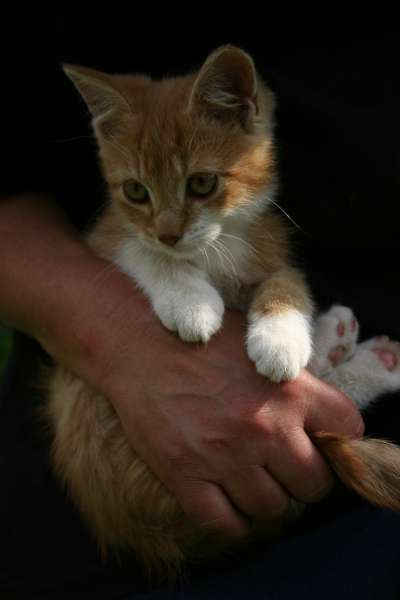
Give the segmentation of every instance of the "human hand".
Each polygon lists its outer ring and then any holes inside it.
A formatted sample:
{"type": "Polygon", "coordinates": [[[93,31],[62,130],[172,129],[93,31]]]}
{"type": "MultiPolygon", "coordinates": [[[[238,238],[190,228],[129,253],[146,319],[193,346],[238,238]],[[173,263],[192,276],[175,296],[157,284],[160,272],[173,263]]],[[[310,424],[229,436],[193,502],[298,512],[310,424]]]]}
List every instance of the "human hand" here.
{"type": "Polygon", "coordinates": [[[322,430],[356,436],[362,433],[361,417],[351,402],[340,393],[303,371],[295,381],[275,385],[258,374],[245,353],[243,316],[226,312],[224,326],[206,347],[186,344],[164,329],[144,297],[126,276],[118,272],[114,266],[92,254],[50,202],[36,197],[23,197],[17,200],[2,201],[0,208],[1,271],[0,315],[5,322],[34,336],[55,359],[109,398],[118,413],[131,445],[178,500],[186,512],[194,521],[232,536],[242,535],[247,529],[247,517],[270,517],[284,512],[290,496],[306,502],[315,502],[330,490],[333,476],[307,435],[322,430]]]}
{"type": "MultiPolygon", "coordinates": [[[[224,329],[206,347],[188,345],[163,329],[143,296],[132,289],[125,303],[112,311],[107,319],[100,319],[90,343],[89,361],[80,365],[81,374],[111,400],[120,417],[122,425],[133,448],[178,500],[187,515],[201,526],[230,537],[240,537],[248,531],[248,518],[271,518],[281,516],[286,510],[291,497],[303,502],[316,502],[324,497],[332,487],[334,477],[308,435],[317,431],[332,431],[355,437],[361,435],[363,427],[360,415],[351,402],[339,392],[303,370],[295,381],[275,384],[258,375],[246,355],[244,342],[245,324],[242,315],[226,313],[224,329]]],[[[93,303],[91,314],[86,316],[85,323],[97,320],[93,303]]]]}

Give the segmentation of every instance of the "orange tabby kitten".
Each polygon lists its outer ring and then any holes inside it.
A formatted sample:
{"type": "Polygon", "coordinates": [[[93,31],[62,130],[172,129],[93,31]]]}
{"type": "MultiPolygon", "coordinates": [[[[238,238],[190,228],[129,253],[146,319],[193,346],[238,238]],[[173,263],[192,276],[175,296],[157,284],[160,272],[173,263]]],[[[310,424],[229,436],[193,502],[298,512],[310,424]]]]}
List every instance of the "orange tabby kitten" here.
{"type": "MultiPolygon", "coordinates": [[[[206,342],[221,326],[225,305],[248,312],[247,350],[259,373],[275,381],[292,379],[310,362],[312,347],[311,337],[312,301],[302,273],[290,265],[287,232],[279,217],[270,210],[276,187],[273,135],[274,96],[257,74],[250,55],[229,45],[213,52],[199,71],[184,77],[154,81],[145,76],[109,75],[81,67],[65,66],[65,70],[89,105],[111,201],[87,239],[94,251],[116,264],[142,287],[163,325],[188,342],[206,342]]],[[[54,467],[93,530],[101,549],[131,547],[149,569],[175,569],[194,551],[201,535],[181,510],[176,501],[131,449],[111,404],[74,375],[58,367],[51,378],[48,411],[54,434],[54,467]]],[[[349,441],[333,435],[321,434],[315,440],[345,483],[377,503],[399,507],[398,485],[390,471],[395,461],[398,474],[400,467],[397,450],[379,441],[349,441]]],[[[335,307],[324,321],[319,321],[327,364],[319,362],[313,371],[323,371],[334,383],[339,361],[329,363],[337,325],[344,314],[341,307],[335,307]]],[[[351,354],[356,356],[356,332],[349,325],[351,354]]],[[[390,384],[387,379],[375,393],[400,386],[396,371],[395,383],[390,384]]],[[[369,401],[367,388],[358,403],[369,401]]],[[[379,364],[378,354],[368,353],[379,364]]],[[[354,375],[346,378],[354,387],[354,375]]]]}

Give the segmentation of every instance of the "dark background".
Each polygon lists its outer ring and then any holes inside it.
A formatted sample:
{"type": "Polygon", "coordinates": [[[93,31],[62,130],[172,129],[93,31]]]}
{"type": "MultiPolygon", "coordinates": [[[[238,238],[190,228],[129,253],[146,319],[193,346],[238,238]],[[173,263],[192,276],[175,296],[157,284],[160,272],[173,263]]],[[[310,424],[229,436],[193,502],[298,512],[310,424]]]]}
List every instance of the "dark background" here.
{"type": "MultiPolygon", "coordinates": [[[[62,62],[82,64],[113,72],[142,72],[156,76],[184,73],[201,65],[209,52],[220,44],[231,43],[241,46],[252,54],[260,73],[275,91],[279,100],[277,137],[281,177],[280,203],[302,229],[296,233],[297,255],[312,276],[316,272],[326,273],[322,286],[318,278],[316,293],[323,304],[333,300],[347,302],[347,282],[382,290],[382,281],[391,289],[392,277],[396,272],[400,246],[400,154],[399,77],[400,30],[390,30],[391,15],[374,14],[368,19],[352,18],[346,13],[323,11],[297,14],[288,8],[287,13],[258,15],[230,14],[218,19],[210,9],[197,7],[198,14],[191,14],[183,8],[176,14],[157,8],[151,16],[127,3],[117,3],[90,14],[78,9],[13,16],[2,23],[2,136],[6,151],[3,160],[3,189],[13,191],[23,188],[50,191],[66,208],[77,225],[86,222],[104,199],[104,190],[97,167],[86,107],[61,70],[62,62]],[[327,284],[343,280],[332,292],[327,284]]],[[[365,321],[362,299],[348,298],[353,302],[365,321]]],[[[376,322],[368,303],[367,313],[376,325],[388,327],[381,317],[376,322]]]]}
{"type": "MultiPolygon", "coordinates": [[[[85,227],[104,201],[104,187],[97,166],[95,147],[91,138],[87,110],[61,69],[62,62],[82,64],[113,72],[141,72],[157,76],[179,74],[200,66],[209,52],[222,43],[238,44],[252,54],[260,73],[276,92],[279,106],[277,136],[281,177],[280,203],[301,228],[294,233],[297,261],[306,268],[321,308],[337,301],[353,306],[361,322],[363,337],[385,332],[400,339],[398,308],[400,297],[399,259],[400,241],[400,77],[399,73],[400,31],[390,27],[396,16],[373,13],[368,20],[350,17],[347,11],[325,7],[318,13],[284,7],[280,15],[271,13],[270,6],[235,6],[217,19],[215,9],[200,5],[182,5],[177,14],[154,6],[149,14],[132,3],[115,2],[86,13],[82,7],[41,11],[17,7],[13,13],[3,14],[0,22],[1,110],[0,194],[30,191],[50,193],[79,228],[85,227]]],[[[121,573],[101,568],[89,537],[83,534],[81,522],[69,506],[63,506],[45,467],[46,451],[42,441],[32,440],[31,392],[26,385],[39,349],[32,342],[17,336],[15,367],[9,372],[9,393],[2,409],[2,443],[12,460],[2,464],[3,493],[0,511],[2,537],[0,578],[13,576],[16,590],[40,589],[53,590],[53,597],[61,598],[60,585],[82,586],[85,580],[90,594],[97,583],[97,597],[114,597],[110,591],[134,589],[131,569],[126,587],[121,573]]],[[[387,397],[367,415],[368,432],[397,438],[398,398],[387,397]]]]}

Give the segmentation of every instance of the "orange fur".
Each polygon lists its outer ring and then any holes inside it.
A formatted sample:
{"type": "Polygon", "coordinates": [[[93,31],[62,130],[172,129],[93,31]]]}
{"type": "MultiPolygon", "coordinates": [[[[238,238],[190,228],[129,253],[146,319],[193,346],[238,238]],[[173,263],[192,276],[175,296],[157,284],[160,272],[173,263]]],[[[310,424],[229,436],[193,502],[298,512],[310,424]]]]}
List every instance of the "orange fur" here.
{"type": "Polygon", "coordinates": [[[313,436],[314,441],[323,453],[338,476],[344,484],[358,494],[377,506],[394,510],[400,512],[400,448],[394,444],[380,439],[369,439],[351,440],[336,434],[321,432],[313,436]]]}
{"type": "MultiPolygon", "coordinates": [[[[177,198],[176,190],[180,180],[193,172],[211,171],[223,174],[224,184],[217,194],[206,201],[210,207],[226,215],[239,207],[249,212],[260,193],[274,184],[275,166],[272,133],[273,95],[257,76],[256,91],[252,62],[241,50],[227,48],[216,51],[199,72],[184,77],[154,81],[142,76],[111,76],[84,68],[65,67],[91,108],[104,175],[109,187],[111,202],[87,239],[94,251],[113,261],[116,247],[130,224],[147,236],[176,235],[188,228],[199,212],[204,201],[183,202],[177,198]],[[154,191],[155,204],[137,205],[129,203],[121,192],[121,183],[132,177],[147,183],[154,191]],[[222,92],[215,89],[213,75],[218,67],[234,82],[222,92]],[[232,103],[232,86],[246,97],[247,104],[232,103]]],[[[128,443],[112,405],[72,374],[58,367],[50,379],[47,412],[54,436],[53,461],[55,471],[90,525],[103,553],[109,548],[132,548],[151,574],[176,573],[188,558],[199,554],[204,537],[185,515],[174,498],[136,455],[128,443]]],[[[238,289],[250,292],[259,284],[251,309],[259,313],[284,311],[290,308],[311,310],[312,303],[302,274],[289,266],[289,248],[287,231],[280,218],[269,211],[262,211],[247,230],[252,249],[230,292],[234,305],[238,289]]],[[[377,504],[399,509],[399,449],[377,441],[350,441],[331,434],[316,434],[315,441],[345,484],[377,504]]],[[[268,524],[269,534],[278,524],[274,521],[268,524]]],[[[299,504],[293,502],[292,513],[298,514],[299,504]]]]}
{"type": "Polygon", "coordinates": [[[276,270],[269,279],[258,287],[253,303],[250,310],[260,314],[274,314],[283,312],[289,308],[293,308],[297,310],[304,310],[311,315],[312,309],[312,303],[302,274],[298,271],[292,268],[276,270]]]}

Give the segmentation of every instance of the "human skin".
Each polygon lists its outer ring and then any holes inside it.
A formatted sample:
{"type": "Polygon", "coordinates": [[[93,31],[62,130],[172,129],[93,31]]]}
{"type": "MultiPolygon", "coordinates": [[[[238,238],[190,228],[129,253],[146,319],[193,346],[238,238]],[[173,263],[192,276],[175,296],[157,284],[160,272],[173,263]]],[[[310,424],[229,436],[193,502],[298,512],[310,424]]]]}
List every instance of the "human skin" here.
{"type": "Polygon", "coordinates": [[[112,402],[132,447],[176,497],[187,514],[199,525],[233,538],[240,537],[248,531],[248,517],[275,517],[286,511],[290,497],[308,503],[317,502],[329,492],[334,482],[331,472],[308,435],[323,430],[358,437],[363,433],[362,419],[351,401],[334,388],[315,378],[304,369],[295,381],[276,384],[257,374],[246,354],[244,345],[245,319],[239,313],[226,312],[223,329],[205,346],[186,344],[162,327],[146,299],[127,277],[88,249],[53,201],[44,197],[27,195],[0,199],[0,321],[34,337],[53,358],[84,379],[112,402]]]}

